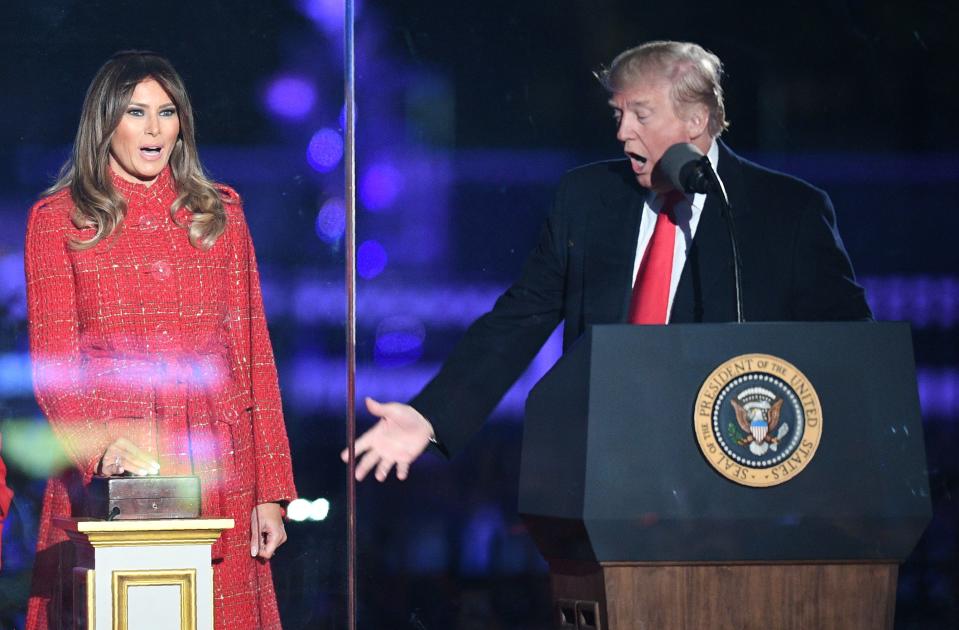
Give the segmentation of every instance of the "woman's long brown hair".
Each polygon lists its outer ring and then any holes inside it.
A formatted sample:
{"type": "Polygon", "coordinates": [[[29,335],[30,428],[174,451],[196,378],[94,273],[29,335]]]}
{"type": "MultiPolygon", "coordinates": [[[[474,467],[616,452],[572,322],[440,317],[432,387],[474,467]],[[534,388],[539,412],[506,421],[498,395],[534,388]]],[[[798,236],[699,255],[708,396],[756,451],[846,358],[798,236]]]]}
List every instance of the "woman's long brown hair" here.
{"type": "Polygon", "coordinates": [[[147,79],[153,79],[166,91],[176,107],[180,125],[180,134],[171,152],[169,161],[178,194],[170,209],[172,217],[181,208],[186,207],[193,213],[188,228],[190,244],[198,248],[210,248],[226,227],[226,214],[221,196],[211,180],[206,176],[199,160],[195,141],[193,112],[184,83],[168,60],[154,53],[145,51],[122,51],[114,55],[99,69],[87,91],[71,156],[61,169],[57,180],[44,194],[50,194],[68,187],[75,207],[71,219],[77,228],[95,228],[94,234],[88,240],[74,240],[70,246],[78,250],[88,249],[112,234],[120,227],[126,212],[126,202],[112,184],[109,169],[110,146],[113,134],[129,104],[136,85],[147,79]]]}

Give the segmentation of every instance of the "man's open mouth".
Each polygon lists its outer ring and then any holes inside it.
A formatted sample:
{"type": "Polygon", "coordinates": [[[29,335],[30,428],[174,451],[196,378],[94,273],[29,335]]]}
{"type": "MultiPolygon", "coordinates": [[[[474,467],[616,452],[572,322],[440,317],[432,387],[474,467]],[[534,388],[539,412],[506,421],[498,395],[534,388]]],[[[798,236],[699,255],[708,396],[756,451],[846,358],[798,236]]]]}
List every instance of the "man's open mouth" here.
{"type": "Polygon", "coordinates": [[[642,164],[646,163],[647,159],[646,157],[633,152],[625,151],[626,155],[632,159],[642,164]]]}

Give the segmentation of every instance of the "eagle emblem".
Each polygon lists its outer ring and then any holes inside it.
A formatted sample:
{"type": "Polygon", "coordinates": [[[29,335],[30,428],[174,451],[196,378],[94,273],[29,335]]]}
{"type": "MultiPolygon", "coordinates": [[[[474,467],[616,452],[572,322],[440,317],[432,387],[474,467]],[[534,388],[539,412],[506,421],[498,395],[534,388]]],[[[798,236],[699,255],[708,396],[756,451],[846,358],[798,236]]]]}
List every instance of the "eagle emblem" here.
{"type": "Polygon", "coordinates": [[[782,407],[784,399],[776,397],[774,393],[762,387],[753,387],[743,391],[730,401],[735,411],[737,423],[745,435],[737,440],[737,445],[748,446],[750,452],[757,456],[764,455],[768,450],[777,451],[780,440],[789,433],[789,423],[780,423],[782,407]]]}
{"type": "Polygon", "coordinates": [[[755,488],[778,486],[801,472],[812,459],[822,438],[822,407],[813,385],[800,370],[783,358],[761,353],[733,356],[716,367],[704,380],[695,402],[693,418],[696,439],[707,462],[720,475],[735,483],[755,488]],[[804,392],[801,399],[797,390],[804,392]]]}

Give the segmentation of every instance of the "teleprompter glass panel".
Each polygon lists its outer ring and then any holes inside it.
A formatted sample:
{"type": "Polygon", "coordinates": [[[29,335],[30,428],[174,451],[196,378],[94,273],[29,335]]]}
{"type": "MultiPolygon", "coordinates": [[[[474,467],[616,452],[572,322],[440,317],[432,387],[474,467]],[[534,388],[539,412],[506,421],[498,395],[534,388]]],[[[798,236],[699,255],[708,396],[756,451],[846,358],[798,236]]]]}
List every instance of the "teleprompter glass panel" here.
{"type": "MultiPolygon", "coordinates": [[[[243,533],[223,543],[249,559],[250,509],[232,506],[290,499],[287,452],[291,457],[298,499],[286,505],[288,539],[271,560],[272,575],[255,588],[229,586],[221,599],[248,602],[217,613],[226,626],[272,627],[274,596],[285,628],[340,628],[345,617],[346,479],[338,454],[345,441],[343,113],[342,5],[319,2],[240,3],[203,0],[187,4],[141,5],[123,3],[7,2],[1,10],[4,93],[0,98],[5,115],[0,125],[5,152],[0,177],[0,212],[10,227],[0,239],[0,427],[8,485],[14,490],[13,506],[4,516],[1,627],[24,627],[32,570],[42,574],[42,559],[35,551],[47,478],[76,479],[74,460],[37,405],[32,385],[28,318],[44,310],[75,319],[77,380],[71,393],[81,411],[68,419],[108,426],[110,437],[128,437],[160,464],[160,474],[198,472],[203,483],[206,516],[233,515],[243,533]],[[191,101],[197,153],[210,181],[229,185],[242,201],[243,222],[230,192],[226,234],[207,252],[191,247],[184,229],[170,227],[165,196],[159,207],[132,207],[118,238],[135,239],[123,260],[116,260],[124,244],[102,243],[84,254],[80,263],[115,282],[117,295],[83,293],[80,300],[113,300],[109,319],[94,320],[64,305],[59,294],[29,308],[23,265],[28,211],[54,181],[74,142],[87,88],[100,67],[114,52],[132,49],[153,51],[169,60],[181,77],[191,101]],[[115,400],[147,400],[134,414],[117,405],[89,406],[108,382],[115,400]],[[252,280],[252,258],[237,227],[245,222],[255,248],[259,290],[252,280]],[[281,396],[277,398],[263,334],[269,332],[281,396]],[[98,370],[95,384],[82,366],[110,361],[122,370],[98,370]],[[101,262],[108,258],[128,268],[114,274],[101,262]],[[169,448],[162,432],[180,437],[180,450],[169,448]]],[[[135,140],[131,160],[151,164],[157,148],[135,140]]],[[[48,599],[61,584],[47,575],[34,590],[48,599]]],[[[51,258],[39,256],[35,269],[51,258]]],[[[43,272],[30,278],[42,285],[43,272]]],[[[65,279],[78,268],[67,265],[65,279]]]]}

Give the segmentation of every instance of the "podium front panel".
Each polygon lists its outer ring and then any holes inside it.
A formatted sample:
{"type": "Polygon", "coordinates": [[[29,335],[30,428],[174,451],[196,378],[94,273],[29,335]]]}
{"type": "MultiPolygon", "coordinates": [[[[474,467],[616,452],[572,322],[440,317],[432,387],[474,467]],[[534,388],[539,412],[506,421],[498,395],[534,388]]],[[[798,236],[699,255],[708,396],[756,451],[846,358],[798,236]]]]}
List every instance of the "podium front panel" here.
{"type": "Polygon", "coordinates": [[[627,561],[767,561],[895,559],[907,556],[931,514],[910,333],[907,325],[870,323],[743,324],[594,327],[529,395],[521,479],[520,511],[527,515],[535,536],[559,557],[627,561]],[[821,403],[822,433],[818,449],[806,467],[783,484],[759,489],[738,484],[715,472],[700,451],[694,432],[693,412],[698,392],[713,369],[734,357],[754,353],[771,354],[796,366],[816,389],[821,403]],[[544,486],[540,471],[556,483],[583,474],[560,488],[544,486]],[[582,512],[576,516],[569,510],[581,490],[582,512]]]}

